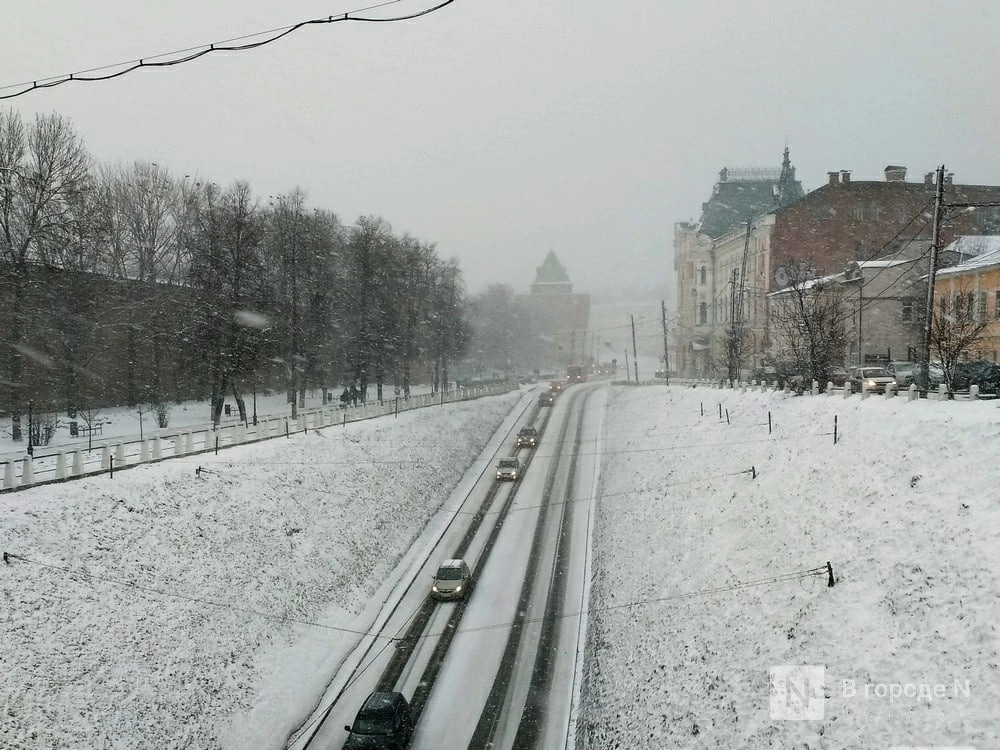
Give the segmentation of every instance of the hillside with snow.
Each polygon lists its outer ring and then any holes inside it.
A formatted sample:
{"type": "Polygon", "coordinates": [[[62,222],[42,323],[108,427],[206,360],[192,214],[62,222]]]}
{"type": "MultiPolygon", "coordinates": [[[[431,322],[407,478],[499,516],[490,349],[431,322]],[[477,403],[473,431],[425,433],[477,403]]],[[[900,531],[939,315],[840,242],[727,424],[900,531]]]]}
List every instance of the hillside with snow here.
{"type": "Polygon", "coordinates": [[[998,403],[813,396],[675,387],[613,389],[609,404],[595,546],[590,652],[578,748],[887,748],[897,746],[971,746],[983,750],[1000,747],[1000,495],[995,460],[1000,428],[998,403]],[[824,670],[820,694],[798,707],[820,712],[822,720],[774,720],[770,711],[795,708],[795,695],[771,694],[770,671],[774,666],[805,666],[824,670]],[[830,589],[825,572],[802,573],[831,562],[837,583],[830,589]]]}

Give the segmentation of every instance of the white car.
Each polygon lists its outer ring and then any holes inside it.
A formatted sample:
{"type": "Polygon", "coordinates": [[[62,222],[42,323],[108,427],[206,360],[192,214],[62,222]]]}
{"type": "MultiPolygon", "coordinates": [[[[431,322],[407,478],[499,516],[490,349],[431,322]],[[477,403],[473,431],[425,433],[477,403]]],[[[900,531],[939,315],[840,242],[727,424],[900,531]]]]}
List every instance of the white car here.
{"type": "Polygon", "coordinates": [[[465,560],[455,558],[443,561],[434,576],[431,591],[432,597],[436,599],[453,599],[464,598],[468,593],[471,582],[471,572],[465,560]]]}
{"type": "Polygon", "coordinates": [[[884,367],[878,366],[861,366],[850,369],[850,381],[855,392],[859,392],[864,388],[867,392],[884,393],[887,388],[897,386],[894,378],[884,367]]]}
{"type": "Polygon", "coordinates": [[[497,466],[496,473],[496,479],[499,481],[516,481],[520,476],[522,467],[518,457],[507,457],[500,460],[497,466]]]}

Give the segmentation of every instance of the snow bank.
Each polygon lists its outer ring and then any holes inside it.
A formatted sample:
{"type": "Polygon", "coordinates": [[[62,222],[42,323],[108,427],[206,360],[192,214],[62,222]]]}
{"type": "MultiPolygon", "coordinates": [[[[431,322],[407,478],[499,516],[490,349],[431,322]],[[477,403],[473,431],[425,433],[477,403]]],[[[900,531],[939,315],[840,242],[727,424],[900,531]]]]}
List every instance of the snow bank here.
{"type": "Polygon", "coordinates": [[[0,748],[164,748],[279,747],[329,680],[329,654],[349,648],[373,616],[372,598],[521,396],[515,393],[427,409],[229,450],[218,456],[191,456],[108,476],[42,487],[0,497],[0,548],[11,554],[10,565],[0,565],[0,672],[0,748]]]}
{"type": "Polygon", "coordinates": [[[658,387],[614,390],[607,418],[595,550],[591,636],[578,747],[867,748],[897,745],[971,745],[982,749],[1000,747],[1000,658],[998,652],[1000,513],[994,463],[1000,421],[996,404],[789,396],[783,394],[658,387]],[[771,719],[769,669],[786,665],[825,667],[824,694],[809,708],[822,710],[823,720],[771,719]],[[831,560],[839,583],[828,589],[824,575],[749,585],[823,565],[831,560]],[[930,701],[915,695],[924,685],[934,693],[930,701]],[[835,414],[839,434],[836,446],[832,436],[835,414]],[[730,590],[684,596],[723,586],[730,590]]]}

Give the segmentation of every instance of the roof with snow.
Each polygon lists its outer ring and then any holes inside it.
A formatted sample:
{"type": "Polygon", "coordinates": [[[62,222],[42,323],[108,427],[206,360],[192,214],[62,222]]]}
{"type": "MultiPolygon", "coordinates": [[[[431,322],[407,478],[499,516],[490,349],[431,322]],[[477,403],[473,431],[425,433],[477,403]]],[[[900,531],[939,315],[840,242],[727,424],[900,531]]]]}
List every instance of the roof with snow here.
{"type": "Polygon", "coordinates": [[[991,267],[1000,266],[1000,235],[962,235],[944,248],[944,252],[953,252],[966,259],[961,262],[937,271],[937,276],[957,275],[974,272],[991,267]]]}

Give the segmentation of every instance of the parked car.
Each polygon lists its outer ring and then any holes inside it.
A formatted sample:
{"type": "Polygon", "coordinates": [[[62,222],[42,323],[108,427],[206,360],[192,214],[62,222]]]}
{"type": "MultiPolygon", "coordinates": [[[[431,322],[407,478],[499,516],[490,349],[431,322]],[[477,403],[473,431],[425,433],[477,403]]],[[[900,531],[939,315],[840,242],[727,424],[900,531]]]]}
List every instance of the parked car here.
{"type": "Polygon", "coordinates": [[[951,387],[955,390],[968,390],[971,385],[977,385],[981,393],[997,394],[1000,390],[1000,365],[986,362],[963,362],[952,365],[951,387]]]}
{"type": "Polygon", "coordinates": [[[553,406],[555,398],[552,392],[544,392],[539,395],[538,402],[539,406],[553,406]]]}
{"type": "MultiPolygon", "coordinates": [[[[841,387],[845,385],[850,375],[845,368],[839,365],[831,365],[826,367],[824,372],[826,381],[837,387],[841,387]]],[[[821,387],[825,387],[826,383],[820,383],[821,387]]]]}
{"type": "Polygon", "coordinates": [[[900,389],[907,388],[917,380],[917,375],[920,371],[920,364],[909,361],[891,361],[886,367],[887,372],[892,375],[897,384],[900,389]]]}
{"type": "Polygon", "coordinates": [[[344,728],[350,733],[343,750],[402,750],[408,746],[413,730],[412,718],[408,702],[400,692],[372,692],[366,699],[358,713],[353,724],[344,728]]]}
{"type": "Polygon", "coordinates": [[[431,590],[431,597],[442,600],[464,598],[468,593],[471,582],[471,575],[469,567],[464,560],[455,558],[443,561],[434,575],[431,590]]]}
{"type": "Polygon", "coordinates": [[[884,367],[878,366],[862,366],[851,368],[849,379],[855,392],[860,392],[863,386],[869,392],[884,393],[887,387],[895,387],[896,383],[894,379],[884,367]]]}
{"type": "Polygon", "coordinates": [[[496,471],[496,479],[499,481],[516,481],[520,476],[522,467],[518,457],[508,457],[500,459],[496,471]]]}
{"type": "Polygon", "coordinates": [[[536,428],[532,426],[525,426],[520,429],[517,437],[516,444],[518,448],[525,447],[533,448],[538,444],[539,434],[536,428]]]}

